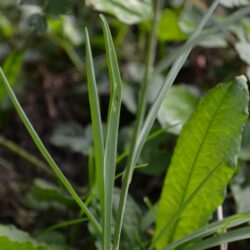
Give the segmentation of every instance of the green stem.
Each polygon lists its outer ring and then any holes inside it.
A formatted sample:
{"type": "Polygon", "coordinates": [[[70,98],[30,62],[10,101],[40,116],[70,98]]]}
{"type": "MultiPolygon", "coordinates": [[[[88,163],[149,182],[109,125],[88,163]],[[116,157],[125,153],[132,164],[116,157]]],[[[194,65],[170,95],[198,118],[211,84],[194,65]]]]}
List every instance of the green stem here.
{"type": "Polygon", "coordinates": [[[113,250],[118,250],[119,246],[122,224],[124,215],[126,199],[128,190],[128,184],[130,181],[134,167],[132,160],[133,152],[136,146],[137,138],[140,132],[145,115],[147,103],[148,91],[149,84],[153,70],[153,68],[157,43],[157,39],[156,35],[157,31],[158,18],[160,10],[160,0],[156,0],[154,4],[154,15],[152,21],[152,28],[150,36],[149,45],[147,52],[145,69],[143,83],[140,93],[138,106],[136,118],[134,131],[130,148],[127,164],[125,169],[124,176],[119,203],[118,213],[116,225],[115,230],[113,250]]]}
{"type": "Polygon", "coordinates": [[[42,172],[46,173],[47,175],[55,177],[54,176],[54,175],[47,166],[46,164],[41,161],[36,157],[24,149],[13,142],[7,139],[2,136],[0,136],[0,145],[11,151],[25,160],[31,164],[37,169],[42,172]]]}
{"type": "Polygon", "coordinates": [[[85,204],[78,195],[73,187],[68,180],[64,175],[45,147],[40,138],[36,132],[33,127],[21,106],[18,101],[12,89],[11,88],[9,83],[1,67],[0,68],[0,75],[2,79],[3,84],[19,116],[30,135],[33,141],[36,145],[40,152],[47,162],[55,174],[62,184],[70,194],[75,201],[78,205],[84,212],[99,234],[101,234],[101,228],[98,222],[90,211],[85,204]]]}

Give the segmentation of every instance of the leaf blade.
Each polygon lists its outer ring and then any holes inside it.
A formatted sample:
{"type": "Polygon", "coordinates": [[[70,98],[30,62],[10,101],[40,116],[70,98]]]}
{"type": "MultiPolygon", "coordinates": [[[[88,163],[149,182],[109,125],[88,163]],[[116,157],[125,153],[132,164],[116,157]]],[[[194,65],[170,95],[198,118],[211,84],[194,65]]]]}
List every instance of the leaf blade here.
{"type": "Polygon", "coordinates": [[[244,123],[247,118],[247,114],[248,92],[245,78],[238,78],[233,82],[226,85],[219,85],[203,98],[196,111],[185,125],[177,144],[164,185],[160,201],[158,213],[156,221],[157,226],[156,235],[159,233],[166,223],[185,202],[191,194],[201,179],[208,174],[209,170],[224,158],[226,161],[221,168],[186,209],[172,228],[158,244],[158,249],[172,242],[197,229],[206,223],[209,217],[216,208],[223,200],[223,190],[233,174],[233,169],[236,164],[236,156],[239,151],[240,139],[240,134],[244,123]],[[210,197],[213,193],[213,199],[207,201],[207,197],[210,197]],[[200,208],[200,203],[205,205],[200,208]],[[192,137],[192,143],[189,142],[192,137]]]}
{"type": "Polygon", "coordinates": [[[111,241],[112,207],[113,193],[114,187],[116,160],[118,133],[120,114],[121,103],[122,93],[122,82],[115,50],[114,45],[112,40],[112,36],[107,22],[104,16],[100,15],[102,22],[105,43],[110,81],[110,99],[109,106],[107,127],[105,147],[104,158],[104,177],[105,199],[104,231],[103,232],[104,245],[104,249],[111,250],[111,241]]]}

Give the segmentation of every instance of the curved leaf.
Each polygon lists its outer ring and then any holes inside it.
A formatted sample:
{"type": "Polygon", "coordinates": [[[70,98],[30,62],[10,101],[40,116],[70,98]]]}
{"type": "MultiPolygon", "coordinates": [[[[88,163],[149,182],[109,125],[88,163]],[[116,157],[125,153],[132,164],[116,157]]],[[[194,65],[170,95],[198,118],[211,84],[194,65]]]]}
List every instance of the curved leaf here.
{"type": "Polygon", "coordinates": [[[206,224],[214,211],[223,201],[225,188],[231,177],[234,171],[237,161],[236,157],[239,151],[242,128],[247,118],[247,109],[249,97],[245,76],[236,77],[234,81],[228,84],[220,84],[208,93],[199,104],[196,110],[186,124],[183,129],[178,141],[165,181],[159,204],[158,214],[156,220],[156,237],[164,227],[184,204],[200,183],[217,164],[223,162],[196,197],[192,201],[179,218],[157,244],[157,248],[160,249],[172,242],[190,233],[206,224]]]}
{"type": "Polygon", "coordinates": [[[23,250],[47,250],[51,249],[46,245],[44,244],[40,244],[33,239],[31,238],[29,234],[20,230],[19,230],[13,226],[8,226],[0,225],[0,250],[7,250],[5,249],[12,250],[16,249],[23,250]]]}
{"type": "Polygon", "coordinates": [[[152,10],[151,1],[149,0],[143,0],[145,1],[137,0],[128,0],[124,1],[118,0],[86,0],[86,4],[88,5],[92,5],[97,10],[112,14],[116,16],[121,22],[128,24],[132,24],[140,22],[144,20],[149,20],[152,16],[152,10]]]}

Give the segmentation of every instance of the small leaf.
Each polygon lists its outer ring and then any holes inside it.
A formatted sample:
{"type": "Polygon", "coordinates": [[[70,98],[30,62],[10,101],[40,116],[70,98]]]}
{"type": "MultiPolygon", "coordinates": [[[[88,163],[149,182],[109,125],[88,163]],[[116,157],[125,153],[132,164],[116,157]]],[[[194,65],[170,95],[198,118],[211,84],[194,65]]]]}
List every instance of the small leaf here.
{"type": "Polygon", "coordinates": [[[27,233],[17,229],[14,226],[0,225],[0,249],[3,250],[17,250],[15,249],[22,250],[50,250],[50,248],[44,244],[40,244],[30,237],[31,236],[27,233]]]}
{"type": "Polygon", "coordinates": [[[89,148],[92,144],[93,139],[92,138],[92,130],[91,126],[87,126],[85,129],[78,124],[73,122],[69,122],[69,123],[62,124],[57,127],[53,133],[50,139],[50,142],[54,145],[60,147],[67,147],[73,152],[80,153],[86,155],[88,155],[89,151],[89,148]]]}
{"type": "Polygon", "coordinates": [[[137,23],[144,20],[150,19],[152,15],[152,10],[151,1],[149,0],[143,0],[145,1],[137,0],[128,0],[124,1],[118,0],[86,0],[86,4],[88,5],[92,5],[97,10],[112,14],[114,15],[121,21],[128,24],[132,24],[137,23]]]}
{"type": "Polygon", "coordinates": [[[52,208],[63,210],[69,207],[70,207],[74,206],[74,202],[71,197],[67,196],[64,192],[57,187],[45,181],[40,179],[35,179],[34,183],[30,192],[27,196],[25,200],[26,200],[27,205],[33,207],[37,209],[43,210],[47,209],[52,208]]]}
{"type": "Polygon", "coordinates": [[[168,125],[172,125],[177,124],[176,126],[168,130],[170,132],[175,134],[179,134],[183,126],[190,116],[194,110],[198,102],[198,92],[195,88],[191,88],[184,85],[177,85],[179,86],[174,86],[170,89],[165,98],[158,112],[157,118],[160,123],[162,127],[166,127],[168,125]]]}
{"type": "Polygon", "coordinates": [[[187,35],[180,29],[179,24],[179,17],[176,11],[169,9],[165,9],[162,13],[162,14],[158,27],[158,32],[157,32],[159,40],[162,41],[178,41],[185,40],[187,39],[187,35]]]}
{"type": "Polygon", "coordinates": [[[172,160],[167,174],[159,203],[159,207],[156,222],[156,237],[176,213],[180,209],[184,206],[185,202],[199,185],[202,180],[205,179],[213,168],[220,163],[221,165],[216,171],[208,180],[206,184],[180,216],[179,218],[158,242],[157,249],[161,249],[170,243],[194,231],[207,223],[210,217],[217,207],[223,202],[225,189],[234,171],[237,161],[237,154],[239,153],[240,145],[241,132],[248,115],[247,109],[248,105],[249,97],[246,78],[243,76],[237,78],[229,84],[221,84],[213,89],[202,99],[197,108],[184,127],[178,140],[172,160]]]}

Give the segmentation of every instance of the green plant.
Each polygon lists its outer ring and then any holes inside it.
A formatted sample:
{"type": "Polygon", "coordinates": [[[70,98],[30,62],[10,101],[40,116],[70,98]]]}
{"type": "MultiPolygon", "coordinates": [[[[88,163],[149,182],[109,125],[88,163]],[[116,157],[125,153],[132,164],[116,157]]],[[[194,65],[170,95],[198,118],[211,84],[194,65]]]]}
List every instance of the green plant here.
{"type": "MultiPolygon", "coordinates": [[[[156,232],[150,244],[142,242],[141,248],[172,249],[178,246],[184,249],[203,249],[229,242],[249,237],[249,226],[224,233],[224,229],[243,224],[250,220],[249,214],[235,216],[206,226],[209,218],[214,211],[222,202],[224,197],[222,193],[229,181],[233,173],[239,148],[241,130],[247,118],[247,109],[249,96],[245,77],[240,76],[228,84],[219,85],[210,92],[200,103],[182,130],[165,183],[159,205],[156,221],[156,232]],[[207,201],[205,210],[200,204],[206,197],[208,190],[212,190],[216,198],[211,201],[207,201]],[[189,217],[196,218],[192,211],[195,207],[199,209],[201,219],[195,223],[189,217]],[[175,171],[178,171],[178,177],[188,185],[182,187],[176,180],[175,171]],[[194,146],[190,144],[190,133],[195,137],[194,146]],[[179,220],[183,220],[186,224],[182,225],[178,224],[179,220]],[[199,133],[195,134],[195,129],[199,129],[199,133]],[[169,204],[163,204],[167,200],[169,204]],[[186,162],[181,164],[177,161],[186,162]],[[165,189],[171,190],[166,193],[165,189]]],[[[140,94],[134,131],[129,149],[127,163],[123,174],[122,185],[119,195],[119,204],[116,215],[113,214],[113,203],[116,192],[114,186],[116,175],[116,157],[122,90],[122,82],[115,50],[111,34],[106,19],[101,15],[110,81],[110,100],[107,123],[106,133],[104,133],[101,120],[101,114],[94,69],[94,64],[87,30],[85,31],[86,39],[86,66],[93,132],[96,178],[92,190],[100,204],[100,217],[95,215],[77,193],[48,152],[18,102],[2,69],[0,68],[1,77],[6,90],[22,121],[36,145],[58,179],[78,205],[89,221],[97,238],[101,239],[101,245],[104,250],[119,249],[126,204],[128,200],[128,191],[139,156],[151,130],[165,96],[185,62],[191,50],[198,41],[223,28],[237,18],[250,12],[249,6],[231,16],[221,24],[202,33],[202,31],[220,1],[215,0],[210,8],[186,43],[175,54],[175,60],[171,69],[155,100],[146,116],[148,88],[152,76],[156,46],[156,30],[160,5],[160,1],[156,1],[149,46],[145,67],[144,79],[140,94]],[[114,223],[116,228],[113,233],[114,223]]],[[[8,238],[9,233],[2,234],[8,238]]]]}

